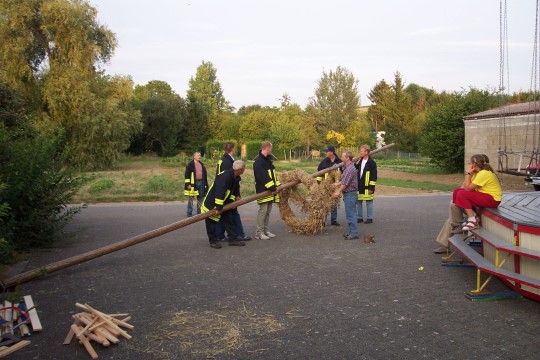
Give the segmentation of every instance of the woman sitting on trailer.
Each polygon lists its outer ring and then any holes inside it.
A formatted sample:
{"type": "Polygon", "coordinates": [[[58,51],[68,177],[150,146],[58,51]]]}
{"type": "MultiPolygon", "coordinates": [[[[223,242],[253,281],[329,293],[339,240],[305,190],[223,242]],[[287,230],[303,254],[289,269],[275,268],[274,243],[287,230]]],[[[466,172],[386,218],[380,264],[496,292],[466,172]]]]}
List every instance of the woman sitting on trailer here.
{"type": "Polygon", "coordinates": [[[464,209],[468,218],[465,225],[462,228],[463,231],[473,230],[479,226],[477,217],[472,207],[493,208],[498,207],[502,199],[502,190],[499,180],[489,162],[489,158],[483,154],[476,154],[471,157],[471,160],[466,169],[464,184],[462,188],[455,189],[453,193],[453,203],[458,207],[464,209]]]}

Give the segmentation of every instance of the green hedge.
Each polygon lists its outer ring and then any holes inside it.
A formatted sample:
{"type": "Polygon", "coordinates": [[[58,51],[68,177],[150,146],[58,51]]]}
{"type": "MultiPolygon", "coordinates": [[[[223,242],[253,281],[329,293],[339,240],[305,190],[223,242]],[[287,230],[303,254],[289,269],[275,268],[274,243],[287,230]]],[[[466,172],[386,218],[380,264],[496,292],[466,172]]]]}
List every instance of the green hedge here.
{"type": "Polygon", "coordinates": [[[237,144],[235,140],[221,140],[211,139],[206,142],[205,147],[205,158],[208,159],[220,159],[224,152],[223,148],[225,143],[230,142],[231,142],[236,145],[235,146],[235,150],[237,154],[239,151],[239,149],[237,144]]]}
{"type": "Polygon", "coordinates": [[[248,160],[252,160],[258,155],[261,148],[261,146],[263,142],[262,140],[253,140],[255,141],[250,141],[246,142],[246,159],[248,160]]]}

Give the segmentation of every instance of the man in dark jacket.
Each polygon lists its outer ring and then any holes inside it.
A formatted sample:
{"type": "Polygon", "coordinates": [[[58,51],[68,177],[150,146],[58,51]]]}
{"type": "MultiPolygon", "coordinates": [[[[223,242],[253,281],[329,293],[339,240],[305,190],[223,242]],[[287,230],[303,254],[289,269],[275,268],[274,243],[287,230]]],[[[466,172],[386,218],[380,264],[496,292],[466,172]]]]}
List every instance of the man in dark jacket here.
{"type": "MultiPolygon", "coordinates": [[[[224,150],[225,152],[222,157],[218,162],[216,170],[216,176],[223,171],[231,169],[233,165],[234,161],[235,150],[234,143],[230,142],[224,143],[224,150]]],[[[251,237],[246,235],[244,231],[239,212],[238,212],[237,208],[231,210],[234,223],[236,228],[236,232],[240,240],[248,241],[252,239],[251,237]]],[[[216,231],[217,240],[221,241],[225,240],[225,230],[221,221],[217,224],[216,231]]],[[[241,178],[239,176],[236,183],[240,184],[241,178]]],[[[240,199],[240,191],[238,190],[237,200],[240,199]]]]}
{"type": "MultiPolygon", "coordinates": [[[[336,155],[334,146],[330,145],[324,150],[326,156],[321,162],[318,167],[316,171],[320,171],[331,167],[342,162],[342,160],[336,155]]],[[[337,207],[332,207],[331,212],[331,225],[337,226],[341,225],[337,221],[337,207]]],[[[328,178],[328,173],[317,177],[316,179],[319,184],[324,178],[324,180],[328,178]]]]}
{"type": "Polygon", "coordinates": [[[267,240],[276,236],[276,235],[270,232],[268,228],[270,215],[273,202],[279,203],[279,196],[277,193],[277,188],[280,184],[277,178],[271,157],[272,147],[272,143],[268,141],[264,141],[258,156],[256,158],[253,165],[255,181],[256,193],[261,193],[270,190],[272,194],[257,200],[259,207],[257,222],[256,239],[267,240]]]}
{"type": "Polygon", "coordinates": [[[212,215],[205,219],[207,233],[211,247],[217,249],[222,247],[220,242],[216,239],[216,225],[221,220],[225,229],[229,235],[229,246],[243,246],[246,244],[237,238],[237,235],[233,220],[231,211],[222,211],[224,205],[236,200],[239,193],[239,185],[236,180],[244,173],[245,165],[243,161],[238,160],[233,163],[232,169],[226,170],[217,175],[215,180],[204,199],[201,209],[204,213],[209,211],[213,211],[212,215]]]}
{"type": "Polygon", "coordinates": [[[184,195],[188,197],[187,212],[188,217],[192,216],[193,210],[193,200],[197,201],[197,214],[201,213],[200,207],[208,188],[207,172],[204,164],[200,161],[201,157],[201,152],[195,152],[193,160],[188,163],[185,170],[184,195]]]}
{"type": "Polygon", "coordinates": [[[374,207],[373,203],[376,183],[377,181],[377,166],[374,160],[369,156],[370,152],[370,147],[366,144],[361,146],[360,153],[360,159],[356,162],[355,166],[358,170],[358,191],[357,214],[358,216],[357,223],[363,223],[368,224],[373,223],[374,207]],[[367,217],[365,223],[363,219],[363,204],[364,200],[366,203],[367,217]]]}

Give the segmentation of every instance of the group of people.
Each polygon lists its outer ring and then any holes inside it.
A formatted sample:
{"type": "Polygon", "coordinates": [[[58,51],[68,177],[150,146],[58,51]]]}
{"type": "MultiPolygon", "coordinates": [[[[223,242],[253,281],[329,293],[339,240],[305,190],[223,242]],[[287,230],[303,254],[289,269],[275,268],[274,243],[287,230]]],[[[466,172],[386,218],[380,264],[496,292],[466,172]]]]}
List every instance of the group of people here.
{"type": "MultiPolygon", "coordinates": [[[[348,225],[348,232],[344,235],[344,239],[349,240],[359,239],[358,227],[358,223],[364,223],[368,224],[373,223],[375,186],[377,181],[377,167],[376,163],[370,156],[370,149],[369,145],[362,145],[360,149],[360,156],[355,160],[351,151],[346,151],[342,153],[341,159],[337,158],[334,147],[330,146],[325,149],[326,158],[320,164],[318,170],[321,170],[337,164],[343,163],[341,178],[333,195],[336,198],[342,196],[345,209],[345,215],[348,225]],[[365,222],[363,216],[363,203],[366,203],[367,216],[365,222]]],[[[331,209],[331,225],[337,226],[341,225],[337,221],[337,208],[331,209]]],[[[316,180],[321,181],[322,177],[316,180]]]]}
{"type": "Polygon", "coordinates": [[[471,158],[469,163],[466,168],[462,187],[454,189],[452,200],[449,206],[449,217],[445,222],[436,240],[441,246],[433,251],[437,254],[443,254],[448,252],[448,238],[455,234],[473,230],[480,226],[480,218],[475,212],[474,208],[497,208],[502,200],[502,189],[498,178],[490,164],[488,156],[484,154],[475,154],[471,158]]]}
{"type": "MultiPolygon", "coordinates": [[[[217,249],[222,248],[222,242],[227,239],[229,246],[245,246],[245,242],[253,239],[244,233],[243,226],[237,208],[223,211],[224,206],[240,199],[240,188],[241,176],[245,170],[245,163],[241,160],[234,160],[235,149],[233,143],[228,142],[224,144],[224,153],[217,166],[215,179],[212,185],[208,186],[206,168],[200,160],[201,154],[196,152],[192,161],[186,165],[184,195],[188,196],[187,217],[192,216],[195,209],[193,202],[197,202],[197,214],[213,211],[212,215],[205,219],[206,229],[209,240],[210,247],[217,249]]],[[[281,184],[277,178],[271,156],[272,148],[272,143],[264,141],[253,165],[256,193],[271,191],[270,195],[258,199],[259,209],[257,217],[257,227],[255,239],[266,240],[277,236],[269,231],[269,220],[273,203],[279,202],[279,196],[276,188],[281,184]]]]}
{"type": "MultiPolygon", "coordinates": [[[[229,246],[245,246],[245,242],[253,239],[245,234],[237,207],[223,212],[224,206],[240,199],[240,182],[246,166],[243,160],[234,160],[235,148],[233,143],[227,141],[224,145],[224,153],[217,166],[215,180],[211,186],[208,185],[206,168],[202,162],[200,152],[196,152],[192,161],[186,165],[184,195],[188,197],[187,216],[192,216],[194,211],[198,213],[213,211],[212,215],[205,219],[210,246],[217,249],[222,247],[222,243],[227,239],[229,246]]],[[[348,240],[358,239],[358,223],[372,224],[374,208],[373,204],[377,175],[377,167],[375,162],[370,156],[370,146],[362,145],[360,151],[360,157],[354,161],[352,153],[346,150],[339,159],[333,146],[328,146],[325,150],[325,157],[319,165],[318,171],[343,163],[343,174],[334,194],[337,198],[343,194],[348,231],[343,237],[348,240]],[[363,202],[366,203],[367,216],[365,221],[363,215],[363,202]]],[[[266,240],[276,237],[269,229],[269,221],[273,203],[279,203],[279,195],[277,189],[280,183],[277,177],[272,158],[272,142],[264,141],[253,165],[256,193],[270,192],[267,195],[257,200],[259,206],[255,239],[266,240]]],[[[337,207],[331,209],[331,225],[338,226],[337,217],[337,207]]],[[[316,178],[319,183],[328,176],[328,174],[316,178]]]]}

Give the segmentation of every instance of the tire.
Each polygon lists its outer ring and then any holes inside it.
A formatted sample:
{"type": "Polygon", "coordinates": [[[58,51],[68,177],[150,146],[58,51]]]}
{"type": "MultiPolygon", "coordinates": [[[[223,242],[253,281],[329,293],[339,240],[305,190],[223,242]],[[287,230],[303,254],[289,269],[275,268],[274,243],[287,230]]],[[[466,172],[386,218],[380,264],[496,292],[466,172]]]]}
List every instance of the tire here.
{"type": "Polygon", "coordinates": [[[538,191],[540,191],[540,185],[537,185],[535,184],[533,185],[535,190],[538,191]]]}

